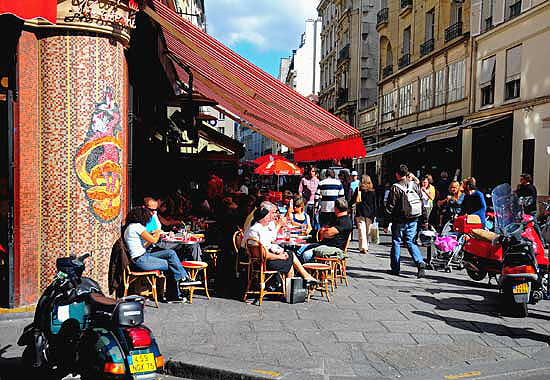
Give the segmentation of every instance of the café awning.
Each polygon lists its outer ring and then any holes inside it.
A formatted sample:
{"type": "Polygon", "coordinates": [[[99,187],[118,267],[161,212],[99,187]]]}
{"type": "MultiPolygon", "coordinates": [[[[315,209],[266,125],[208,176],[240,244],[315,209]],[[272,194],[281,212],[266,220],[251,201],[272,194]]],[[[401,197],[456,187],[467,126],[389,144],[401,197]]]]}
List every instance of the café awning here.
{"type": "Polygon", "coordinates": [[[12,14],[20,19],[27,20],[38,18],[42,18],[51,22],[52,23],[56,23],[57,11],[57,0],[0,0],[0,15],[5,14],[12,14]]]}
{"type": "MultiPolygon", "coordinates": [[[[218,41],[177,14],[158,0],[152,0],[153,8],[146,6],[143,11],[161,27],[168,52],[190,68],[194,77],[193,87],[202,94],[217,101],[225,108],[247,121],[252,129],[293,149],[295,161],[308,161],[360,157],[365,155],[365,149],[358,130],[338,118],[263,71],[218,41]]],[[[186,81],[187,73],[176,65],[176,69],[181,79],[186,81]]]]}

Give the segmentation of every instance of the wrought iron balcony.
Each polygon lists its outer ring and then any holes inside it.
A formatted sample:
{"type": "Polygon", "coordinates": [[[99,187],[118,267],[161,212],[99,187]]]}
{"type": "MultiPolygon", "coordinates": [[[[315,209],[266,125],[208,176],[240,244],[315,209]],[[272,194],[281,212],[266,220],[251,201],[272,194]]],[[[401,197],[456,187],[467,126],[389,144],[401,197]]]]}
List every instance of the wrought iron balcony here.
{"type": "Polygon", "coordinates": [[[344,104],[348,101],[348,89],[346,88],[339,88],[338,90],[336,102],[336,106],[338,107],[344,104]]]}
{"type": "Polygon", "coordinates": [[[521,1],[522,0],[518,1],[509,7],[509,14],[507,20],[511,19],[520,15],[521,11],[521,1]]]}
{"type": "Polygon", "coordinates": [[[412,0],[401,0],[400,5],[401,3],[401,8],[402,10],[408,7],[412,7],[412,0]]]}
{"type": "Polygon", "coordinates": [[[409,65],[410,63],[410,55],[408,52],[407,54],[403,54],[399,59],[398,64],[399,69],[409,65]]]}
{"type": "Polygon", "coordinates": [[[462,28],[463,24],[462,22],[458,22],[454,24],[445,29],[445,42],[448,42],[462,35],[462,28]]]}
{"type": "Polygon", "coordinates": [[[382,8],[377,14],[377,27],[383,24],[388,22],[389,12],[389,8],[382,8]]]}
{"type": "Polygon", "coordinates": [[[428,54],[434,50],[434,40],[433,38],[426,41],[422,44],[420,46],[420,54],[423,56],[428,54]]]}
{"type": "Polygon", "coordinates": [[[387,66],[383,68],[382,73],[382,77],[384,78],[392,74],[393,74],[393,65],[387,65],[387,66]]]}
{"type": "Polygon", "coordinates": [[[350,45],[349,43],[343,47],[339,52],[338,58],[337,61],[337,65],[341,64],[344,61],[350,58],[350,45]]]}

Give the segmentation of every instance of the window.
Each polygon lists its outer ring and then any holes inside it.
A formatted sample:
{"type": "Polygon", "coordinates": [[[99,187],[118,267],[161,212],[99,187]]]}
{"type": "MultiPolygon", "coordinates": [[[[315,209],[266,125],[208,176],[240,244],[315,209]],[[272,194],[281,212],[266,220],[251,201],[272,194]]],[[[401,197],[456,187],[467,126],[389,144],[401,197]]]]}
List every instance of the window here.
{"type": "Polygon", "coordinates": [[[505,100],[517,98],[520,96],[520,87],[521,65],[521,50],[523,46],[519,45],[506,51],[506,69],[505,92],[505,100]]]}
{"type": "Polygon", "coordinates": [[[218,120],[225,120],[225,114],[223,112],[219,112],[219,115],[218,120]]]}
{"type": "Polygon", "coordinates": [[[494,0],[483,0],[482,9],[482,31],[486,31],[492,28],[492,26],[493,4],[494,0]]]}
{"type": "Polygon", "coordinates": [[[453,102],[464,98],[465,80],[465,62],[466,61],[462,60],[449,65],[448,70],[448,103],[453,102]]]}
{"type": "Polygon", "coordinates": [[[433,99],[433,74],[430,74],[420,79],[420,99],[419,110],[422,111],[428,110],[432,107],[433,99]]]}
{"type": "Polygon", "coordinates": [[[225,132],[224,127],[217,127],[218,132],[224,134],[225,132]]]}
{"type": "Polygon", "coordinates": [[[399,89],[399,98],[398,105],[399,117],[403,117],[412,114],[412,99],[413,85],[409,84],[404,86],[399,89]]]}
{"type": "Polygon", "coordinates": [[[411,30],[410,26],[406,28],[405,28],[403,32],[403,46],[402,51],[403,55],[407,55],[410,54],[410,46],[411,30]]]}
{"type": "Polygon", "coordinates": [[[506,12],[505,16],[506,20],[516,17],[521,13],[521,5],[522,1],[520,0],[506,0],[506,5],[505,12],[506,12]]]}
{"type": "Polygon", "coordinates": [[[482,65],[480,78],[479,82],[481,90],[481,106],[493,104],[494,100],[494,89],[495,71],[496,57],[492,56],[482,61],[482,65]]]}
{"type": "Polygon", "coordinates": [[[386,51],[386,66],[390,66],[393,65],[393,57],[392,52],[391,45],[388,43],[386,51]]]}
{"type": "Polygon", "coordinates": [[[445,102],[445,69],[440,69],[442,70],[438,70],[435,74],[435,102],[434,106],[440,106],[444,104],[445,102]]]}
{"type": "Polygon", "coordinates": [[[434,30],[435,10],[433,9],[429,10],[431,11],[426,12],[425,27],[425,42],[428,41],[432,40],[434,37],[434,30]]]}
{"type": "Polygon", "coordinates": [[[382,121],[388,121],[393,119],[394,117],[394,101],[395,91],[390,92],[390,93],[383,95],[382,104],[382,121]]]}
{"type": "Polygon", "coordinates": [[[526,173],[531,174],[534,172],[535,144],[535,139],[523,139],[522,164],[522,173],[526,173]]]}
{"type": "Polygon", "coordinates": [[[462,21],[462,2],[454,1],[451,4],[451,18],[450,23],[451,25],[455,24],[463,22],[462,21]]]}

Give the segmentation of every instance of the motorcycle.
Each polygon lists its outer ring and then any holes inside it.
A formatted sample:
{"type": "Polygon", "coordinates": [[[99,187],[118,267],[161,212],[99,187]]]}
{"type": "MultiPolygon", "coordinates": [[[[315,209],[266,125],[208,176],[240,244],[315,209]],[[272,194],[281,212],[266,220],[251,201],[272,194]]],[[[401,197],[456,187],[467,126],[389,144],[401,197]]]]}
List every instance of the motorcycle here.
{"type": "Polygon", "coordinates": [[[91,255],[87,254],[80,257],[71,256],[57,259],[56,264],[58,272],[39,300],[32,323],[25,328],[18,342],[19,346],[26,346],[23,353],[23,363],[34,379],[61,379],[70,373],[74,376],[80,373],[82,380],[102,379],[157,379],[157,370],[164,366],[164,361],[151,330],[144,325],[144,298],[137,296],[130,296],[117,300],[104,296],[97,282],[81,275],[85,268],[84,260],[91,255]]]}
{"type": "Polygon", "coordinates": [[[518,316],[525,317],[528,312],[528,303],[536,303],[548,294],[548,258],[545,254],[544,246],[537,228],[536,222],[532,216],[524,214],[522,207],[517,196],[512,193],[510,185],[503,184],[496,187],[492,193],[495,223],[495,232],[474,228],[469,231],[469,237],[463,246],[463,263],[469,276],[476,281],[481,281],[487,274],[498,277],[497,281],[509,311],[518,316]]]}

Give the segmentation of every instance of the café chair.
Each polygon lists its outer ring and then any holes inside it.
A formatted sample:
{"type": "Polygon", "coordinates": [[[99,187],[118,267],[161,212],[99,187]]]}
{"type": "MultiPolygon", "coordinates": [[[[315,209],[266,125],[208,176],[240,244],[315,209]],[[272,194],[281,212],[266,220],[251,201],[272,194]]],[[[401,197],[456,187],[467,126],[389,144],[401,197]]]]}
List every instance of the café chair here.
{"type": "Polygon", "coordinates": [[[265,295],[280,295],[285,296],[286,294],[285,285],[284,287],[286,277],[277,271],[269,270],[266,269],[267,257],[267,252],[265,248],[258,239],[249,238],[246,242],[246,249],[249,257],[249,261],[247,285],[243,300],[245,303],[249,295],[258,295],[259,299],[259,305],[261,306],[265,295]],[[274,290],[276,291],[266,290],[266,283],[270,281],[275,276],[279,276],[283,284],[282,291],[274,290]],[[253,290],[253,286],[256,290],[253,290]]]}
{"type": "Polygon", "coordinates": [[[247,268],[247,274],[248,272],[248,268],[250,263],[248,257],[241,257],[241,244],[244,237],[243,231],[239,228],[233,235],[232,241],[233,243],[233,251],[235,259],[235,273],[238,278],[240,274],[240,268],[246,266],[247,268]]]}
{"type": "Polygon", "coordinates": [[[318,263],[305,263],[303,265],[304,269],[310,273],[319,283],[308,289],[307,299],[308,303],[311,297],[311,296],[315,291],[319,291],[321,294],[326,296],[328,303],[330,300],[328,284],[330,280],[331,266],[326,264],[318,263]]]}
{"type": "Polygon", "coordinates": [[[202,250],[202,252],[207,254],[211,259],[212,269],[214,272],[212,273],[215,273],[217,265],[217,258],[220,253],[221,253],[221,249],[216,245],[211,245],[204,247],[202,250]]]}
{"type": "Polygon", "coordinates": [[[183,264],[182,265],[188,273],[188,277],[193,281],[197,281],[198,274],[202,271],[203,278],[202,281],[202,286],[184,286],[183,289],[189,289],[189,303],[192,304],[193,299],[193,295],[196,290],[204,290],[208,299],[210,300],[210,297],[208,287],[207,269],[208,265],[207,263],[200,261],[184,261],[180,263],[183,264]]]}
{"type": "Polygon", "coordinates": [[[139,295],[145,297],[152,297],[156,307],[159,307],[158,301],[157,280],[162,281],[162,294],[165,294],[166,278],[164,274],[160,270],[146,271],[132,271],[129,264],[125,267],[123,276],[124,292],[123,296],[126,297],[128,294],[130,286],[133,285],[135,295],[139,295]]]}

